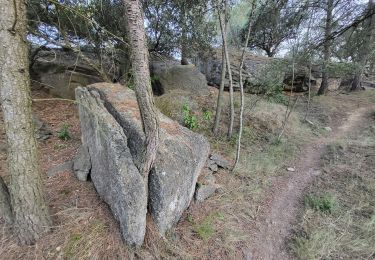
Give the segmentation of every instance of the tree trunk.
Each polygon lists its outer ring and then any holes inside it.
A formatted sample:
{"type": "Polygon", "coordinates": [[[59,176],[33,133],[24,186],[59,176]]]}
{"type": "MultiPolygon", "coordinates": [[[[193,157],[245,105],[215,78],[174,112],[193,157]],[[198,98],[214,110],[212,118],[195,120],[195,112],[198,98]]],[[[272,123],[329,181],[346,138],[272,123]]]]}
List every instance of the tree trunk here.
{"type": "Polygon", "coordinates": [[[322,95],[326,93],[328,89],[328,79],[329,81],[328,65],[330,60],[332,40],[330,39],[331,35],[332,27],[332,20],[333,4],[333,0],[329,0],[327,1],[326,14],[325,37],[324,42],[324,59],[322,69],[322,82],[317,94],[322,95]]]}
{"type": "MultiPolygon", "coordinates": [[[[230,121],[228,130],[228,134],[227,134],[229,139],[231,138],[233,134],[234,116],[234,99],[233,86],[233,82],[231,70],[230,61],[227,42],[226,36],[224,30],[225,27],[224,20],[226,20],[226,17],[223,18],[222,13],[221,15],[221,10],[218,10],[219,21],[220,23],[220,28],[222,36],[222,42],[225,55],[225,59],[226,61],[229,80],[230,103],[230,121]]],[[[227,14],[227,4],[226,0],[225,0],[224,7],[224,14],[227,14]]]]}
{"type": "Polygon", "coordinates": [[[180,3],[181,11],[180,16],[181,36],[180,42],[181,48],[181,65],[189,65],[188,56],[188,52],[187,48],[188,40],[186,26],[186,5],[185,1],[181,1],[180,3]]]}
{"type": "Polygon", "coordinates": [[[148,53],[147,44],[144,27],[143,13],[138,0],[124,0],[126,9],[127,23],[131,48],[132,65],[135,84],[135,91],[142,119],[143,127],[145,133],[146,139],[143,159],[140,171],[144,176],[147,181],[148,175],[153,165],[155,159],[159,138],[159,122],[154,103],[150,78],[148,53]]]}
{"type": "Polygon", "coordinates": [[[26,17],[26,6],[24,1],[18,0],[0,0],[0,74],[0,95],[8,147],[8,161],[11,178],[11,183],[9,187],[13,216],[14,230],[21,244],[33,244],[40,236],[43,232],[48,231],[51,223],[47,206],[42,191],[42,185],[41,172],[38,161],[37,143],[34,134],[34,128],[31,113],[31,103],[28,64],[28,48],[26,42],[26,30],[27,26],[26,17]]]}
{"type": "MultiPolygon", "coordinates": [[[[374,40],[375,22],[375,15],[373,15],[367,19],[367,22],[365,26],[366,34],[365,38],[363,40],[363,45],[359,50],[358,65],[358,69],[357,69],[352,82],[351,89],[349,90],[353,91],[360,90],[361,85],[362,75],[368,60],[371,54],[371,44],[372,46],[374,40]]],[[[375,12],[375,6],[373,2],[373,0],[369,0],[368,7],[368,13],[375,12]]]]}
{"type": "Polygon", "coordinates": [[[9,225],[12,224],[12,216],[10,200],[9,192],[7,187],[4,182],[2,178],[0,176],[0,218],[2,218],[6,221],[4,222],[9,225]]]}
{"type": "MultiPolygon", "coordinates": [[[[234,171],[238,165],[240,157],[241,145],[241,141],[243,129],[243,123],[244,103],[244,97],[243,78],[242,69],[244,64],[246,49],[248,45],[250,37],[251,29],[251,20],[249,20],[249,23],[247,32],[245,40],[245,44],[242,52],[239,69],[239,76],[240,94],[241,98],[240,111],[240,120],[239,133],[237,145],[236,157],[233,169],[234,171]]],[[[255,6],[256,0],[253,0],[251,9],[250,18],[251,19],[255,6]]]]}
{"type": "MultiPolygon", "coordinates": [[[[214,126],[213,131],[214,134],[217,135],[219,129],[221,116],[222,107],[223,99],[224,88],[225,84],[226,70],[226,63],[224,47],[222,45],[222,62],[221,79],[219,91],[217,100],[217,104],[215,118],[214,126]]],[[[224,25],[224,32],[226,35],[226,25],[224,25]]]]}

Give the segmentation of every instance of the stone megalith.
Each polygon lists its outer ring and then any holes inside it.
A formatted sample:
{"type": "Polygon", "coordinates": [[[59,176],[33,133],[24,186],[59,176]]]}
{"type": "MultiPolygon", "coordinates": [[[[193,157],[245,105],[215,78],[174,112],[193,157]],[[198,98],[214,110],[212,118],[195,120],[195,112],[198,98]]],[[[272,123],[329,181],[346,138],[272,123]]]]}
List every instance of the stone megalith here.
{"type": "MultiPolygon", "coordinates": [[[[189,205],[193,197],[198,176],[204,166],[209,153],[209,145],[207,140],[201,135],[193,132],[167,117],[159,112],[160,126],[160,141],[153,170],[151,172],[149,176],[148,193],[148,199],[150,211],[157,228],[162,234],[179,220],[183,212],[189,205]]],[[[114,117],[121,126],[128,139],[128,145],[134,161],[136,165],[139,165],[145,138],[142,126],[141,118],[134,91],[117,84],[99,83],[88,86],[89,89],[93,89],[99,92],[107,109],[114,117]]]]}
{"type": "MultiPolygon", "coordinates": [[[[128,179],[126,184],[130,187],[118,187],[120,189],[124,188],[136,194],[143,192],[143,196],[147,196],[147,204],[156,226],[161,234],[177,223],[184,211],[190,204],[193,197],[197,180],[209,154],[209,145],[207,140],[201,135],[193,132],[167,117],[159,112],[160,126],[160,141],[154,166],[147,180],[140,179],[142,183],[148,183],[147,190],[141,188],[146,186],[132,183],[139,180],[136,178],[128,179]]],[[[99,167],[103,172],[114,169],[107,167],[103,170],[103,164],[112,165],[116,163],[117,157],[102,149],[103,144],[97,141],[98,132],[102,132],[102,125],[110,126],[110,132],[104,137],[112,148],[119,146],[124,163],[121,167],[134,169],[134,165],[139,168],[145,140],[139,109],[135,94],[132,90],[118,84],[98,83],[77,90],[76,98],[79,102],[83,141],[87,145],[87,140],[91,140],[92,145],[87,147],[92,161],[91,176],[96,188],[95,168],[99,167]],[[106,115],[101,117],[109,122],[97,124],[99,114],[97,110],[106,115]],[[94,107],[88,110],[85,106],[94,107]]],[[[112,184],[117,187],[117,179],[107,180],[106,187],[101,187],[102,190],[111,189],[112,184]]],[[[145,220],[143,212],[138,217],[145,220]]],[[[110,205],[112,197],[105,201],[110,205]]],[[[114,171],[119,171],[120,167],[116,167],[114,171]]],[[[108,176],[112,178],[119,176],[108,176]]],[[[106,172],[101,175],[108,175],[106,172]]]]}
{"type": "Polygon", "coordinates": [[[101,198],[108,204],[116,220],[119,222],[122,235],[125,241],[130,245],[138,246],[143,244],[146,225],[147,197],[146,182],[138,170],[134,163],[128,146],[127,139],[122,129],[110,113],[105,108],[98,92],[92,89],[80,88],[76,88],[76,98],[79,105],[79,111],[82,133],[82,140],[83,146],[87,147],[90,156],[91,164],[91,178],[96,189],[101,198]]]}

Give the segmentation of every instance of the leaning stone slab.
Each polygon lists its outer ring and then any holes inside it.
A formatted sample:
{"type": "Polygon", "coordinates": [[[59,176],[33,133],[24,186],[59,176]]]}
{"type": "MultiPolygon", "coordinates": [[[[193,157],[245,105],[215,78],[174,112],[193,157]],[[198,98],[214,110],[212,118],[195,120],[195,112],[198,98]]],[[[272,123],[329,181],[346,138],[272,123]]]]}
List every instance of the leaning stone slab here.
{"type": "MultiPolygon", "coordinates": [[[[148,192],[149,200],[149,206],[152,217],[160,233],[164,233],[168,229],[178,222],[183,212],[189,205],[193,197],[197,179],[201,171],[204,166],[209,153],[209,145],[207,140],[203,136],[193,132],[186,128],[181,126],[161,113],[159,113],[160,125],[160,143],[158,148],[154,167],[149,176],[148,192]]],[[[106,108],[121,126],[127,139],[127,144],[135,164],[139,168],[145,140],[140,114],[136,98],[133,91],[118,84],[99,83],[88,86],[89,92],[96,92],[100,94],[106,108]]]]}
{"type": "Polygon", "coordinates": [[[130,245],[138,246],[142,245],[144,238],[146,225],[147,197],[146,182],[143,177],[139,172],[134,162],[128,145],[127,138],[122,128],[104,106],[104,103],[99,94],[94,88],[76,88],[76,99],[79,105],[79,111],[81,124],[83,145],[87,147],[90,157],[92,165],[91,170],[91,178],[96,189],[101,198],[108,204],[116,220],[119,222],[122,235],[125,241],[130,245]]]}

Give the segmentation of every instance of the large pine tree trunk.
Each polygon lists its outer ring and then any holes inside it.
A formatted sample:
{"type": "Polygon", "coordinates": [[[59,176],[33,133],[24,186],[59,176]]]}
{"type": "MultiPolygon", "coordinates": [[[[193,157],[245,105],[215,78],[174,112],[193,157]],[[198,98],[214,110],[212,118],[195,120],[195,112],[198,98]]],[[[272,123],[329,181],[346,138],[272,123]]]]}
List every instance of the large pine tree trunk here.
{"type": "MultiPolygon", "coordinates": [[[[371,45],[373,45],[375,30],[375,14],[373,15],[367,19],[365,26],[366,34],[364,39],[363,40],[363,44],[359,50],[358,65],[358,67],[355,73],[350,90],[353,91],[360,90],[361,87],[362,75],[372,50],[371,45]]],[[[375,11],[375,6],[373,0],[369,0],[367,13],[374,13],[375,11]]]]}
{"type": "Polygon", "coordinates": [[[48,209],[43,195],[42,188],[41,172],[38,161],[37,143],[34,134],[34,130],[31,113],[31,105],[28,64],[28,48],[26,42],[26,8],[25,1],[19,0],[0,0],[0,92],[1,104],[3,112],[6,135],[8,146],[8,161],[11,178],[9,189],[12,207],[14,227],[14,230],[21,244],[32,244],[40,237],[41,233],[49,230],[50,220],[48,209]]]}
{"type": "Polygon", "coordinates": [[[317,94],[322,95],[326,93],[328,89],[328,83],[329,79],[328,66],[330,60],[332,40],[330,39],[331,35],[332,27],[332,22],[333,4],[333,0],[329,0],[327,1],[326,12],[326,22],[325,29],[324,50],[324,59],[322,69],[322,82],[317,94]]]}
{"type": "Polygon", "coordinates": [[[154,103],[150,78],[148,53],[146,36],[145,35],[143,15],[139,0],[124,0],[126,9],[127,23],[131,48],[131,57],[133,72],[135,83],[135,91],[142,119],[146,140],[142,165],[140,170],[147,180],[147,178],[155,159],[159,137],[159,123],[157,114],[154,103]]]}

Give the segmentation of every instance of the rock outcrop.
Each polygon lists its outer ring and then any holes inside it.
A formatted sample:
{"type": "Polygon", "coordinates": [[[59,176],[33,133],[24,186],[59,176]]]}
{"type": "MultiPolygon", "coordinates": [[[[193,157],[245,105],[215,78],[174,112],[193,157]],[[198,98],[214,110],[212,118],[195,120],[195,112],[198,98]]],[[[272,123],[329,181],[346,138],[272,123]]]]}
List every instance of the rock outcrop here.
{"type": "MultiPolygon", "coordinates": [[[[188,91],[197,95],[208,95],[209,91],[208,90],[207,81],[205,75],[201,73],[197,67],[193,65],[174,65],[171,63],[162,67],[159,67],[154,64],[152,68],[152,73],[155,80],[154,85],[158,83],[159,90],[159,94],[162,94],[170,92],[174,90],[181,90],[188,91]]],[[[155,93],[155,87],[154,90],[155,93]]]]}
{"type": "MultiPolygon", "coordinates": [[[[207,55],[202,55],[196,58],[194,62],[199,69],[206,77],[209,85],[218,86],[220,85],[221,77],[221,72],[222,68],[221,63],[221,48],[217,48],[207,55]]],[[[243,69],[243,77],[244,81],[256,83],[257,79],[266,65],[277,59],[268,57],[258,56],[250,53],[246,53],[243,69]]],[[[242,54],[242,50],[230,49],[229,52],[231,63],[232,74],[233,80],[233,85],[235,89],[239,87],[239,66],[241,59],[242,54]]],[[[229,80],[227,74],[225,85],[227,87],[229,87],[229,80]]]]}
{"type": "Polygon", "coordinates": [[[31,70],[32,87],[37,88],[44,87],[42,88],[47,89],[50,94],[63,98],[74,99],[75,95],[75,89],[79,86],[84,86],[98,82],[101,82],[102,80],[96,71],[81,59],[77,57],[74,53],[56,49],[51,50],[45,50],[39,51],[36,57],[31,61],[32,65],[31,70]]]}
{"type": "Polygon", "coordinates": [[[80,109],[80,114],[83,137],[83,143],[88,149],[92,163],[91,178],[98,192],[110,206],[115,216],[121,213],[117,218],[124,231],[123,234],[126,241],[138,244],[141,239],[143,226],[136,221],[145,221],[145,208],[148,207],[157,228],[162,234],[179,220],[183,212],[189,205],[193,197],[197,180],[201,170],[204,166],[209,153],[209,144],[204,137],[191,131],[160,113],[160,141],[154,166],[147,181],[140,176],[138,170],[141,160],[145,139],[139,110],[135,95],[132,90],[116,84],[99,83],[83,88],[78,88],[76,94],[80,109]],[[139,224],[137,229],[130,229],[129,222],[122,223],[121,218],[125,218],[132,211],[131,217],[139,224]],[[122,198],[117,198],[118,194],[123,194],[122,198]],[[136,239],[132,233],[137,233],[136,239]]]}
{"type": "Polygon", "coordinates": [[[83,145],[88,148],[92,164],[91,173],[91,178],[97,191],[100,196],[109,206],[116,220],[119,222],[122,235],[124,239],[128,244],[137,246],[142,244],[145,235],[147,204],[147,182],[140,173],[135,165],[129,149],[127,139],[122,128],[104,106],[104,102],[97,91],[80,88],[76,88],[76,98],[79,104],[79,112],[81,124],[83,145]]]}

